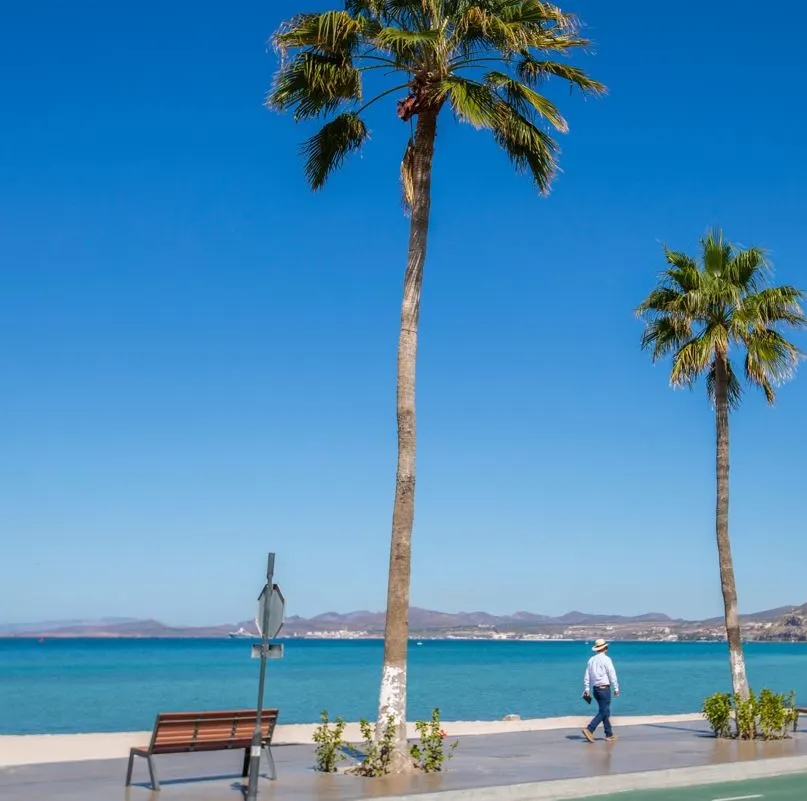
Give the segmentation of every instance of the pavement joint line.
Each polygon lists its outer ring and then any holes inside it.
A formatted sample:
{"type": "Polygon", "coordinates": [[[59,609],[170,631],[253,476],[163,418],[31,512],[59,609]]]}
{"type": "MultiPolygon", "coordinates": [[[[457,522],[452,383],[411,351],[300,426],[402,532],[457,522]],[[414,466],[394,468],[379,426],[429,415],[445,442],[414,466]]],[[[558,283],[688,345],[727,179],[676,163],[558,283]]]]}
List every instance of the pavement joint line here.
{"type": "MultiPolygon", "coordinates": [[[[807,772],[807,756],[760,759],[746,762],[726,763],[704,766],[619,774],[604,776],[479,787],[389,796],[390,801],[563,801],[574,799],[582,801],[602,796],[646,790],[675,789],[768,778],[807,772]]],[[[366,796],[358,796],[352,801],[366,801],[366,796]]]]}

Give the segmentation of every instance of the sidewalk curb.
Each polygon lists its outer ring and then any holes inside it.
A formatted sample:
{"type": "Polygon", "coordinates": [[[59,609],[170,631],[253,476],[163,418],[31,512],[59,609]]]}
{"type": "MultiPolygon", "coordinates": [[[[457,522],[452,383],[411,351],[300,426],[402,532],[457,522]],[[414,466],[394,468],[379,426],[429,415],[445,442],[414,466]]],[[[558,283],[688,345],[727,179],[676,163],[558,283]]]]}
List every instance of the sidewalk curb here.
{"type": "MultiPolygon", "coordinates": [[[[666,789],[726,783],[807,772],[807,756],[775,758],[669,770],[641,772],[597,777],[472,788],[392,796],[392,801],[560,801],[564,799],[583,799],[632,791],[666,789]]],[[[353,800],[366,800],[366,795],[353,800]]]]}

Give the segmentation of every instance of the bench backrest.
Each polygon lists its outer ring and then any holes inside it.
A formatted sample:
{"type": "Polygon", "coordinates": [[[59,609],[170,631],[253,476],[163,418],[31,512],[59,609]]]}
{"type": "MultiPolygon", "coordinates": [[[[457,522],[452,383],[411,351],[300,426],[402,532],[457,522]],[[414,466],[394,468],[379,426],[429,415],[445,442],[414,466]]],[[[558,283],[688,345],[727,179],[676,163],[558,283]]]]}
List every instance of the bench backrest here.
{"type": "MultiPolygon", "coordinates": [[[[256,710],[245,710],[185,713],[162,713],[157,716],[149,749],[151,753],[166,753],[182,751],[213,750],[228,748],[246,748],[250,746],[256,722],[256,710]]],[[[271,741],[278,714],[278,709],[267,709],[262,711],[261,720],[262,741],[268,745],[271,741]]]]}

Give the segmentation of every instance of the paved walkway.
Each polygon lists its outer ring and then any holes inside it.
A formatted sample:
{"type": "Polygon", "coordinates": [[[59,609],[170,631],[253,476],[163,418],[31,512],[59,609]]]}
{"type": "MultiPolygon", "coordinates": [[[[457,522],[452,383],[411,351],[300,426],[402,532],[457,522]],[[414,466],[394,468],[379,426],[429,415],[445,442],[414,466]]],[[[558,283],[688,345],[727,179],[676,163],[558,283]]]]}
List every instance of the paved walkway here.
{"type": "MultiPolygon", "coordinates": [[[[349,801],[394,796],[429,796],[447,791],[444,801],[500,798],[512,801],[542,798],[570,798],[652,784],[660,776],[675,776],[677,768],[713,772],[711,778],[692,778],[691,785],[713,780],[715,769],[722,779],[727,772],[763,767],[774,772],[807,771],[807,735],[773,743],[744,743],[714,740],[700,724],[670,725],[661,724],[623,728],[619,742],[587,744],[576,730],[464,737],[445,774],[374,779],[316,774],[311,768],[314,758],[310,746],[277,746],[274,750],[279,777],[276,782],[262,780],[260,798],[269,801],[349,801]],[[622,782],[625,774],[640,782],[618,787],[608,782],[622,782]],[[641,784],[641,776],[651,775],[651,784],[641,784]],[[572,779],[588,779],[583,783],[563,781],[572,779]]],[[[5,801],[28,801],[34,798],[62,801],[233,801],[241,798],[243,787],[240,772],[241,754],[216,753],[156,757],[163,788],[161,793],[152,793],[146,784],[147,772],[142,760],[136,767],[134,787],[124,789],[125,759],[23,766],[0,769],[0,797],[5,801]]]]}

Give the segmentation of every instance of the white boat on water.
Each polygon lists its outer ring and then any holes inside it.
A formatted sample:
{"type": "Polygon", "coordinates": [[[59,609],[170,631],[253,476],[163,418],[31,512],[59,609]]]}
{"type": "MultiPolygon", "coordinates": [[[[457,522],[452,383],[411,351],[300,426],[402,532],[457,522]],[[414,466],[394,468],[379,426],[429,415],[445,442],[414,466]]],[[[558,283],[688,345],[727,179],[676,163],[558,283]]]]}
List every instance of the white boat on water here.
{"type": "Polygon", "coordinates": [[[251,633],[242,627],[238,627],[240,628],[236,631],[228,633],[228,637],[234,639],[256,639],[257,635],[251,633]]]}

